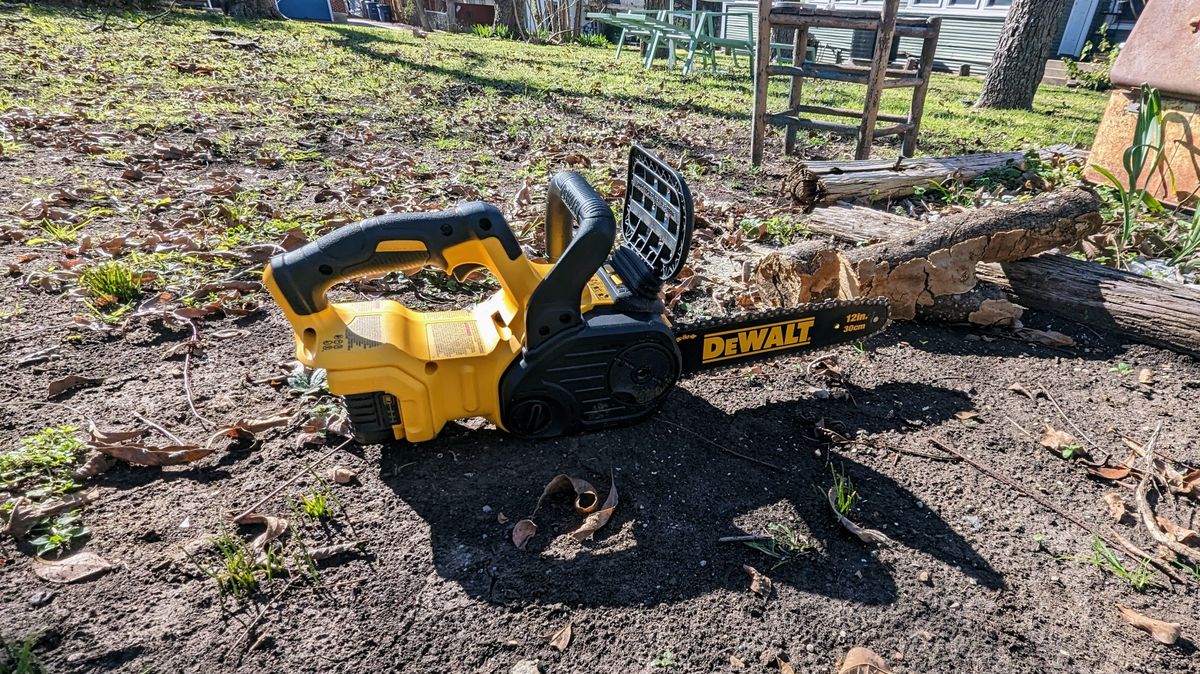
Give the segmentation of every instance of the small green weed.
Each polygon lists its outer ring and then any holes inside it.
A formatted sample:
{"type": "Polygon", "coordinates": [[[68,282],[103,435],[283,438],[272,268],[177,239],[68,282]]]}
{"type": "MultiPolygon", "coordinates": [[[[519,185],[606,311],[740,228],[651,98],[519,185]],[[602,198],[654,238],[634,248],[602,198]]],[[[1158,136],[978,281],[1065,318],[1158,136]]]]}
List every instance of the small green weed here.
{"type": "Polygon", "coordinates": [[[79,458],[84,446],[82,441],[75,434],[79,429],[71,426],[58,426],[44,429],[36,434],[22,439],[20,447],[0,454],[0,484],[9,489],[20,487],[26,489],[26,495],[34,499],[68,491],[76,486],[71,474],[73,466],[79,458]]]}
{"type": "Polygon", "coordinates": [[[27,637],[19,643],[11,643],[6,640],[0,640],[0,672],[7,674],[43,674],[47,671],[42,663],[33,652],[33,648],[39,636],[35,634],[27,637]]]}
{"type": "Polygon", "coordinates": [[[1113,45],[1108,39],[1109,26],[1106,22],[1100,26],[1096,33],[1100,35],[1098,45],[1089,40],[1085,43],[1081,51],[1079,60],[1064,57],[1062,60],[1070,79],[1074,80],[1086,88],[1098,91],[1108,90],[1111,86],[1110,72],[1120,51],[1120,45],[1113,45]],[[1078,63],[1087,61],[1096,64],[1096,68],[1088,69],[1082,68],[1078,63]]]}
{"type": "Polygon", "coordinates": [[[257,591],[260,582],[255,573],[257,569],[253,553],[242,539],[229,532],[224,532],[212,541],[220,556],[219,567],[214,571],[205,571],[216,580],[219,592],[223,595],[227,593],[239,598],[247,597],[257,591]]]}
{"type": "Polygon", "coordinates": [[[745,544],[749,547],[769,556],[779,560],[772,568],[776,568],[791,561],[798,556],[814,548],[812,544],[807,541],[795,530],[783,523],[774,522],[767,524],[767,530],[770,536],[770,540],[747,541],[745,544]]]}
{"type": "Polygon", "coordinates": [[[747,218],[740,221],[740,226],[747,235],[756,239],[767,239],[774,240],[781,244],[786,245],[801,239],[811,237],[812,233],[806,223],[796,222],[786,218],[777,216],[764,220],[753,218],[747,218]]]}
{"type": "Polygon", "coordinates": [[[1117,373],[1123,376],[1128,376],[1134,373],[1134,368],[1125,362],[1121,361],[1107,371],[1117,373]]]}
{"type": "Polygon", "coordinates": [[[852,509],[857,499],[857,492],[851,480],[844,472],[840,471],[831,464],[830,468],[833,479],[833,487],[835,495],[835,506],[838,513],[845,515],[852,509]]]}
{"type": "Polygon", "coordinates": [[[508,25],[500,24],[492,26],[482,24],[477,24],[472,26],[470,32],[478,37],[487,38],[510,39],[512,36],[512,32],[508,25]]]}
{"type": "Polygon", "coordinates": [[[1134,589],[1140,592],[1161,587],[1160,583],[1154,578],[1154,573],[1147,562],[1143,560],[1135,567],[1131,569],[1127,568],[1116,554],[1097,536],[1093,536],[1091,542],[1091,557],[1086,561],[1101,569],[1107,571],[1129,583],[1134,589]]]}
{"type": "Polygon", "coordinates": [[[1071,459],[1077,455],[1082,453],[1083,447],[1077,443],[1073,443],[1062,446],[1060,450],[1061,457],[1068,460],[1071,459]]]}
{"type": "Polygon", "coordinates": [[[14,317],[25,314],[25,308],[18,302],[10,309],[0,310],[0,321],[7,321],[14,317]]]}
{"type": "Polygon", "coordinates": [[[605,35],[601,34],[585,34],[575,38],[576,43],[585,47],[600,48],[607,48],[611,46],[611,43],[605,35]]]}
{"type": "Polygon", "coordinates": [[[51,243],[69,244],[74,243],[78,240],[78,233],[84,226],[84,224],[74,225],[56,223],[49,220],[44,220],[40,227],[43,235],[38,237],[29,238],[28,243],[32,245],[51,243]]]}
{"type": "Polygon", "coordinates": [[[649,662],[649,667],[658,668],[668,669],[677,666],[674,654],[669,650],[667,650],[649,662]]]}
{"type": "Polygon", "coordinates": [[[294,504],[294,508],[302,518],[314,522],[330,519],[334,516],[333,505],[334,500],[327,486],[322,487],[307,494],[299,495],[294,504]]]}
{"type": "Polygon", "coordinates": [[[1200,564],[1193,564],[1181,559],[1177,559],[1174,563],[1178,567],[1194,579],[1200,582],[1200,564]]]}
{"type": "Polygon", "coordinates": [[[111,260],[98,265],[90,267],[83,272],[79,279],[79,285],[90,294],[97,309],[103,309],[132,303],[141,294],[142,275],[126,264],[115,260],[111,260]]]}
{"type": "Polygon", "coordinates": [[[89,534],[89,530],[81,521],[77,510],[72,512],[42,520],[31,532],[36,536],[29,541],[36,549],[36,554],[40,556],[52,552],[57,556],[72,548],[78,540],[85,537],[89,534]]]}

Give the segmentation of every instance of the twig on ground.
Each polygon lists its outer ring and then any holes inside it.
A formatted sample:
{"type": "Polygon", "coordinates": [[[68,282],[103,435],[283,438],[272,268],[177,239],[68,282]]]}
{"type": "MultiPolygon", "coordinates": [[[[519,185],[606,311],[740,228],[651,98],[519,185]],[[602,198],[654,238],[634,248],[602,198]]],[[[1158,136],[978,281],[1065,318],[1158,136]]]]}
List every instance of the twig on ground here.
{"type": "Polygon", "coordinates": [[[134,412],[133,416],[140,421],[163,435],[178,445],[185,445],[184,441],[174,434],[155,422],[138,413],[134,412]]]}
{"type": "Polygon", "coordinates": [[[761,542],[774,540],[772,536],[758,535],[742,535],[738,536],[728,536],[719,538],[717,542],[721,543],[757,542],[761,542]]]}
{"type": "Polygon", "coordinates": [[[766,461],[738,452],[713,441],[696,432],[681,425],[665,419],[659,419],[658,421],[674,427],[694,436],[720,450],[731,455],[771,469],[780,472],[791,472],[786,469],[766,461]]]}
{"type": "Polygon", "coordinates": [[[269,611],[277,600],[297,582],[303,578],[298,576],[290,580],[280,591],[273,595],[251,621],[244,631],[230,644],[222,654],[220,658],[223,661],[235,647],[248,637],[269,611]]]}
{"type": "Polygon", "coordinates": [[[1160,420],[1150,440],[1145,447],[1144,459],[1145,467],[1141,479],[1135,491],[1135,499],[1138,512],[1143,524],[1154,541],[1167,548],[1178,556],[1184,557],[1195,563],[1200,563],[1200,551],[1182,544],[1160,528],[1148,500],[1149,486],[1159,477],[1155,468],[1153,447],[1160,433],[1163,424],[1160,420]]]}
{"type": "Polygon", "coordinates": [[[1064,511],[1045,498],[1008,477],[982,464],[944,442],[930,437],[929,442],[941,450],[958,457],[965,462],[991,478],[1030,498],[1047,509],[1092,535],[1104,540],[1110,545],[1122,547],[1153,565],[1169,577],[1183,584],[1187,584],[1186,579],[1164,562],[1138,549],[1122,539],[1119,535],[1095,530],[1071,514],[1064,511]]]}
{"type": "Polygon", "coordinates": [[[265,503],[310,471],[314,467],[344,448],[352,442],[352,439],[348,439],[325,454],[319,457],[314,461],[306,465],[294,475],[262,498],[230,520],[235,523],[252,514],[265,503]]]}
{"type": "Polygon", "coordinates": [[[1023,427],[1017,422],[1009,416],[1005,416],[1005,419],[1008,421],[1025,435],[1026,437],[1035,442],[1039,441],[1032,433],[1023,427]]]}
{"type": "Polygon", "coordinates": [[[1094,441],[1069,417],[1065,413],[1054,397],[1043,387],[1040,390],[1052,404],[1058,412],[1061,417],[1085,440],[1099,451],[1104,453],[1104,449],[1094,441]]]}
{"type": "Polygon", "coordinates": [[[193,415],[200,421],[202,426],[205,430],[209,430],[212,422],[198,412],[194,402],[194,396],[190,379],[190,371],[191,359],[194,349],[199,343],[199,336],[198,329],[194,321],[189,319],[187,322],[192,332],[193,337],[191,341],[187,346],[183,369],[183,382],[188,404],[193,415]]]}
{"type": "Polygon", "coordinates": [[[908,455],[937,461],[950,462],[958,462],[962,459],[954,456],[945,456],[922,452],[918,450],[906,449],[899,447],[888,445],[884,445],[885,449],[895,452],[899,455],[908,455]]]}

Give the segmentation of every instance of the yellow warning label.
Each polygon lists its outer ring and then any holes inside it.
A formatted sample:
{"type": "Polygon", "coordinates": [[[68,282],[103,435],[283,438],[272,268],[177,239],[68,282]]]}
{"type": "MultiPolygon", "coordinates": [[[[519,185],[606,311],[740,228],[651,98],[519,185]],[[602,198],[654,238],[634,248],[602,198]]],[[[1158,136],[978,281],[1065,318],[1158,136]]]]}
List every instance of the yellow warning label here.
{"type": "Polygon", "coordinates": [[[809,330],[814,323],[814,319],[810,317],[797,320],[786,321],[757,327],[731,330],[704,336],[702,363],[709,363],[749,354],[769,352],[808,344],[811,340],[809,330]]]}
{"type": "Polygon", "coordinates": [[[474,320],[448,322],[435,322],[427,324],[427,337],[432,359],[440,359],[473,356],[484,354],[483,345],[474,320]]]}

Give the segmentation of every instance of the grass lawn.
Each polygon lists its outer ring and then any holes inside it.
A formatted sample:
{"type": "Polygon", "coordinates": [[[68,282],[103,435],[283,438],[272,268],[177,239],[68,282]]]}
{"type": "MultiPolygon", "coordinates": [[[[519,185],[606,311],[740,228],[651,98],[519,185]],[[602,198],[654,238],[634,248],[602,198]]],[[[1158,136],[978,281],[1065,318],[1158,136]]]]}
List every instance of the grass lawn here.
{"type": "MultiPolygon", "coordinates": [[[[633,141],[668,144],[701,155],[712,152],[742,160],[748,140],[751,82],[747,74],[685,77],[660,65],[645,73],[632,49],[615,62],[612,49],[543,45],[441,33],[420,40],[407,31],[293,22],[239,23],[209,16],[181,14],[136,30],[96,31],[97,20],[41,9],[0,9],[10,49],[0,50],[0,110],[26,106],[41,112],[74,108],[99,123],[130,129],[147,124],[165,132],[206,124],[233,129],[227,141],[234,155],[250,139],[255,153],[274,153],[290,161],[315,160],[305,139],[316,129],[368,129],[382,142],[435,149],[459,162],[466,153],[487,153],[523,142],[569,143],[584,149],[594,147],[615,128],[627,128],[633,141]],[[256,48],[236,49],[207,35],[212,28],[231,30],[256,42],[256,48]]],[[[1043,86],[1033,111],[975,111],[969,106],[980,88],[980,79],[937,75],[930,88],[920,152],[940,155],[977,150],[1005,150],[1064,142],[1088,145],[1102,111],[1104,94],[1043,86]]],[[[804,92],[813,103],[842,107],[859,106],[862,87],[811,81],[804,92]]],[[[898,114],[907,110],[907,90],[886,92],[884,110],[898,114]]],[[[772,109],[784,106],[784,81],[772,81],[772,109]]],[[[811,154],[832,153],[824,136],[809,139],[811,154]]],[[[895,154],[893,146],[879,149],[880,155],[895,154]]]]}

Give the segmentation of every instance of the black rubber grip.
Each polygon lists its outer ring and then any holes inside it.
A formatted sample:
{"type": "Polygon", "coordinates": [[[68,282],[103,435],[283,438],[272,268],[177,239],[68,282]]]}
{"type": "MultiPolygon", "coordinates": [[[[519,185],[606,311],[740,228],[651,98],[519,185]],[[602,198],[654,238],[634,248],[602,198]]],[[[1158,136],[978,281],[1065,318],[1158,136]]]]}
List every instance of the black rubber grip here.
{"type": "Polygon", "coordinates": [[[483,202],[467,202],[449,211],[394,214],[367,219],[338,229],[296,250],[275,256],[270,262],[273,278],[294,313],[308,316],[329,306],[324,294],[336,283],[356,276],[391,271],[412,272],[431,264],[449,273],[443,252],[446,248],[474,239],[482,240],[491,237],[498,238],[510,260],[521,255],[520,245],[499,210],[483,202]],[[424,245],[425,251],[376,252],[378,245],[390,241],[415,241],[424,245]]]}
{"type": "Polygon", "coordinates": [[[548,188],[545,227],[548,249],[556,264],[531,296],[527,308],[527,348],[534,350],[554,335],[581,324],[580,302],[585,286],[604,263],[612,249],[616,234],[615,218],[607,204],[582,176],[574,172],[562,172],[554,176],[548,188]],[[564,249],[563,244],[572,230],[572,222],[577,223],[578,229],[564,249]]]}

